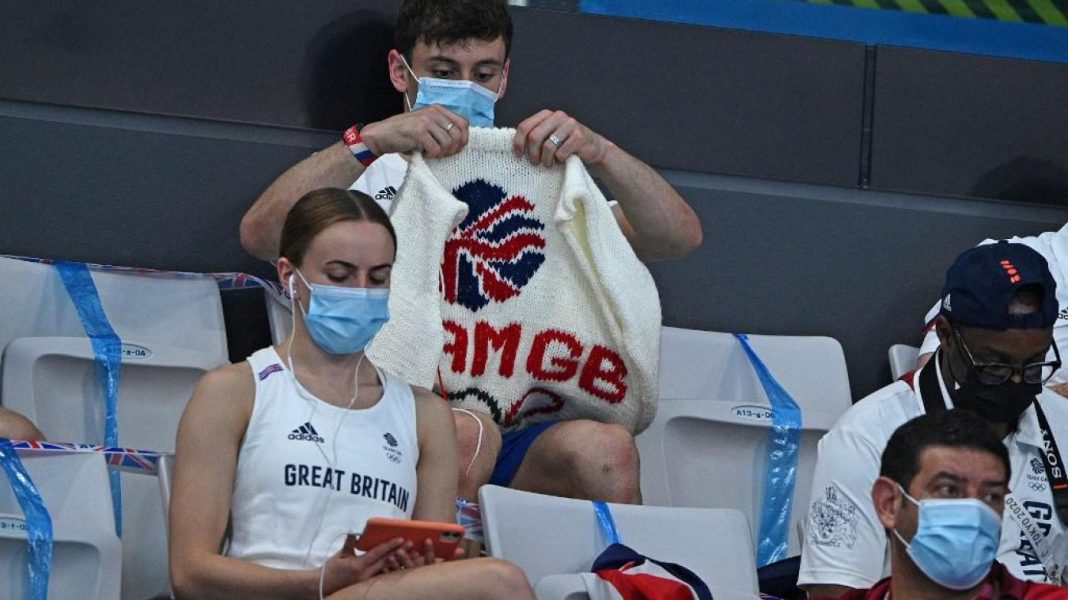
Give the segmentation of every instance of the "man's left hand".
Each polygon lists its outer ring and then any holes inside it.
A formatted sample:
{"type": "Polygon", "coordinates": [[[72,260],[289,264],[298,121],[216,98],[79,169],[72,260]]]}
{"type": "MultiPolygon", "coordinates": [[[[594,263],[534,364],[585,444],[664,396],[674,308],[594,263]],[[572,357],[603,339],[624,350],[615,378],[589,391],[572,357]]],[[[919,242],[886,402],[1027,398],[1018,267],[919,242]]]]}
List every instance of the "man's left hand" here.
{"type": "Polygon", "coordinates": [[[563,162],[572,155],[577,155],[587,167],[594,168],[600,165],[611,145],[609,141],[580,123],[563,111],[543,110],[519,123],[513,143],[513,150],[517,157],[526,156],[532,164],[540,164],[547,167],[563,162]]]}

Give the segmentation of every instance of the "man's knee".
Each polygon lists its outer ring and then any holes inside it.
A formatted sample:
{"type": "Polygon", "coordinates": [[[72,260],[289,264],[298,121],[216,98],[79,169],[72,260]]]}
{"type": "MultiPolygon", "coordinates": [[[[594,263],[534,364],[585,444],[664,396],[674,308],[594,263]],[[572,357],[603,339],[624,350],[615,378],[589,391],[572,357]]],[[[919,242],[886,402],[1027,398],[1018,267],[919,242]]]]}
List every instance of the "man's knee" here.
{"type": "Polygon", "coordinates": [[[570,471],[578,476],[578,482],[587,496],[604,496],[597,499],[615,502],[640,502],[639,479],[639,460],[634,438],[626,428],[613,424],[605,424],[593,421],[576,421],[569,423],[570,428],[563,448],[565,459],[570,467],[570,471]]]}

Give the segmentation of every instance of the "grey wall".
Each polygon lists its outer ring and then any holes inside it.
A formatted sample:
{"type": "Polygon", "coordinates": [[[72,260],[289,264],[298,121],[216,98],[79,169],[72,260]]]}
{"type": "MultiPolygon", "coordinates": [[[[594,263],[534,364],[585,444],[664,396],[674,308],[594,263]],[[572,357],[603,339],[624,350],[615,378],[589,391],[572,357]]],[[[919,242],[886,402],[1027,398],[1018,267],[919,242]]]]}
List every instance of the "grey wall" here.
{"type": "MultiPolygon", "coordinates": [[[[935,299],[944,269],[960,250],[984,238],[1034,233],[1058,227],[1068,218],[1068,208],[963,198],[971,194],[1008,197],[1038,180],[1056,196],[1065,179],[1067,105],[1056,100],[1068,77],[1067,67],[706,28],[517,9],[512,83],[498,113],[501,124],[512,124],[541,108],[563,108],[663,171],[700,214],[706,245],[684,260],[654,264],[667,324],[728,331],[832,335],[846,348],[854,392],[859,396],[889,381],[885,349],[895,342],[918,343],[922,315],[935,299]]],[[[119,0],[107,3],[79,1],[0,4],[0,138],[5,150],[0,166],[0,252],[196,271],[242,270],[266,275],[271,268],[241,252],[236,233],[240,217],[262,189],[290,164],[336,139],[337,131],[352,122],[376,120],[400,108],[384,77],[396,2],[365,0],[150,3],[119,0]]],[[[266,342],[256,294],[227,297],[233,359],[266,342]]]]}

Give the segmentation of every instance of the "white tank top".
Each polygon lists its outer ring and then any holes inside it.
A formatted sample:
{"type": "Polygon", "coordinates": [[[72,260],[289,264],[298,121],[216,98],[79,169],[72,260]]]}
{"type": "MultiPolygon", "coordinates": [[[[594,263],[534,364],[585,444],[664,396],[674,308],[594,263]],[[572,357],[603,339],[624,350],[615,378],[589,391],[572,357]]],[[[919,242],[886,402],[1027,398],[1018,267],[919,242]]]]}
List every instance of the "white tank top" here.
{"type": "Polygon", "coordinates": [[[232,535],[228,555],[270,567],[291,569],[317,567],[342,547],[345,532],[361,531],[369,517],[411,518],[417,491],[416,467],[419,458],[414,395],[408,383],[378,371],[384,390],[381,400],[368,409],[348,410],[321,401],[297,383],[288,367],[270,346],[249,357],[256,388],[253,411],[239,452],[231,511],[232,535]]]}

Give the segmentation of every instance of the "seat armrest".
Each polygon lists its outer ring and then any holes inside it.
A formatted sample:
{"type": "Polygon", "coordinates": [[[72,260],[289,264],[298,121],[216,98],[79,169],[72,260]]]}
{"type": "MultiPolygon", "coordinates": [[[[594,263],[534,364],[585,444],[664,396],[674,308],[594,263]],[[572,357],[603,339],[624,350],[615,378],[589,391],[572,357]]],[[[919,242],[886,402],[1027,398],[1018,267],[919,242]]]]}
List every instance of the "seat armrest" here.
{"type": "Polygon", "coordinates": [[[585,583],[581,574],[563,574],[546,576],[540,579],[534,587],[535,595],[538,600],[589,600],[585,583]]]}

